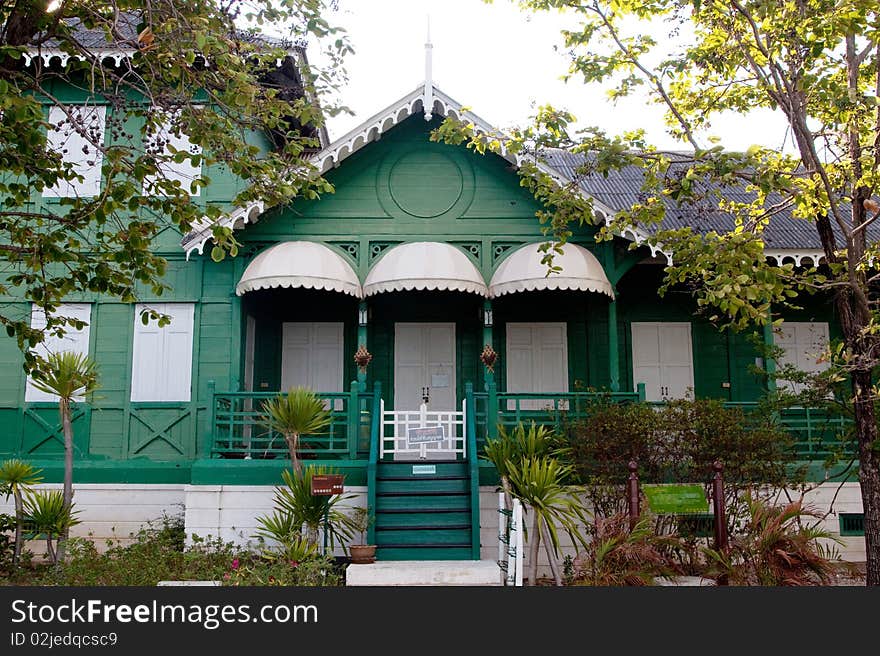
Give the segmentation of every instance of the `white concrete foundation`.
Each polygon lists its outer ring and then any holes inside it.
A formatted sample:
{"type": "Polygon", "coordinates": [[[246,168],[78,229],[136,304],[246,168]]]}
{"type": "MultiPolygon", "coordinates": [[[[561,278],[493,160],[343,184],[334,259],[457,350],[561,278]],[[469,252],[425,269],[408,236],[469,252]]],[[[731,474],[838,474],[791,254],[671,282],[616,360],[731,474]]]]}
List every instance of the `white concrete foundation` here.
{"type": "MultiPolygon", "coordinates": [[[[163,517],[178,517],[184,513],[184,484],[74,484],[74,505],[80,523],[70,529],[73,537],[87,537],[93,540],[98,550],[104,550],[109,542],[125,544],[132,541],[132,535],[147,524],[161,525],[163,517]]],[[[14,514],[14,500],[0,496],[0,512],[14,514]]],[[[45,551],[45,544],[34,543],[28,546],[36,555],[45,551]]],[[[62,489],[62,484],[40,484],[36,489],[62,489]]]]}
{"type": "Polygon", "coordinates": [[[482,560],[480,561],[382,561],[371,564],[350,564],[346,570],[346,586],[500,586],[500,568],[494,560],[482,560]]]}
{"type": "MultiPolygon", "coordinates": [[[[243,546],[255,544],[256,520],[258,516],[272,512],[275,486],[150,484],[76,484],[74,499],[81,523],[72,529],[73,536],[92,538],[99,550],[106,548],[108,541],[125,544],[131,540],[131,535],[150,522],[158,526],[164,516],[172,517],[184,515],[187,540],[191,544],[193,536],[218,538],[243,546]]],[[[823,483],[805,495],[806,504],[827,515],[820,522],[821,526],[835,535],[839,535],[839,513],[859,513],[863,511],[858,483],[823,483]]],[[[480,520],[481,558],[494,564],[498,551],[498,520],[496,487],[485,486],[480,488],[480,520]]],[[[837,547],[843,559],[854,562],[865,562],[864,537],[858,536],[841,538],[843,545],[837,547]]],[[[344,505],[351,507],[366,504],[366,488],[362,486],[347,487],[345,492],[356,495],[344,505]]],[[[560,532],[562,556],[575,554],[576,550],[565,532],[560,532]]],[[[550,574],[543,547],[539,553],[539,570],[541,577],[550,574]]],[[[12,500],[0,496],[0,512],[13,514],[14,509],[12,500]]],[[[43,545],[35,543],[28,546],[38,556],[44,549],[43,545]]],[[[61,484],[42,484],[39,488],[60,490],[61,484]]],[[[524,566],[528,572],[528,551],[526,542],[524,566]]],[[[334,554],[342,555],[341,545],[337,545],[334,554]]]]}

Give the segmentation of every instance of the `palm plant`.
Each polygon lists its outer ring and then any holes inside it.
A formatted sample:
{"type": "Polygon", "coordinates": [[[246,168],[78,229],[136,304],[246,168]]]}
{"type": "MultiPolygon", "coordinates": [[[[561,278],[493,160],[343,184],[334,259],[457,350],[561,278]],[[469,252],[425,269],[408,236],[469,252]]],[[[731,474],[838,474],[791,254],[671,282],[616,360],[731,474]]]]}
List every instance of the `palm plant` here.
{"type": "Polygon", "coordinates": [[[498,426],[498,438],[487,440],[484,447],[482,457],[494,465],[499,474],[503,491],[505,495],[505,505],[510,510],[512,496],[508,463],[518,463],[523,459],[537,458],[555,453],[556,437],[554,433],[543,425],[538,426],[533,420],[527,430],[520,421],[509,434],[503,425],[498,426]]]}
{"type": "Polygon", "coordinates": [[[337,540],[343,543],[353,535],[353,526],[351,518],[338,506],[344,501],[351,499],[355,495],[347,494],[331,496],[311,495],[311,483],[313,476],[335,473],[326,467],[309,467],[304,469],[300,475],[293,475],[287,469],[281,473],[285,485],[277,487],[275,493],[273,514],[257,518],[260,529],[257,533],[258,537],[271,538],[283,545],[301,536],[304,528],[306,539],[311,545],[317,547],[319,529],[327,518],[327,537],[330,547],[334,547],[337,540]]]}
{"type": "MultiPolygon", "coordinates": [[[[34,372],[33,384],[38,390],[59,396],[59,413],[63,429],[65,454],[64,467],[63,499],[66,507],[71,510],[73,502],[73,435],[71,406],[78,398],[91,396],[98,387],[98,379],[97,364],[86,355],[69,351],[48,354],[45,368],[34,372]]],[[[64,542],[68,536],[66,530],[60,539],[58,549],[58,560],[63,560],[64,542]]]]}
{"type": "Polygon", "coordinates": [[[72,504],[68,504],[62,492],[57,490],[44,490],[36,492],[32,491],[27,495],[24,504],[25,518],[29,526],[27,539],[34,539],[42,536],[47,541],[47,553],[51,561],[56,564],[63,558],[62,547],[71,527],[79,523],[72,504]]]}
{"type": "Polygon", "coordinates": [[[264,402],[262,406],[264,414],[260,422],[270,429],[282,434],[288,446],[293,469],[296,476],[302,476],[302,466],[298,456],[299,440],[302,435],[319,433],[330,424],[330,415],[323,402],[312,390],[304,387],[295,387],[288,390],[286,395],[281,394],[264,402]]]}
{"type": "Polygon", "coordinates": [[[522,458],[517,464],[507,460],[505,467],[509,480],[512,494],[528,507],[532,515],[529,542],[530,560],[529,583],[535,585],[537,577],[539,545],[542,538],[556,585],[563,585],[558,561],[559,543],[557,524],[563,527],[573,540],[584,542],[577,526],[584,520],[580,504],[563,482],[571,472],[571,468],[563,465],[554,457],[545,455],[541,457],[522,458]]]}
{"type": "Polygon", "coordinates": [[[675,538],[656,535],[653,529],[651,517],[641,516],[631,529],[629,514],[618,513],[610,517],[595,516],[593,537],[574,561],[576,583],[597,586],[641,586],[653,584],[657,577],[668,578],[676,572],[663,552],[676,543],[675,538]]]}
{"type": "Polygon", "coordinates": [[[723,552],[711,549],[704,550],[711,566],[732,583],[742,585],[809,585],[817,583],[827,585],[832,582],[836,567],[843,564],[833,543],[841,543],[840,539],[816,525],[809,525],[805,521],[821,519],[821,514],[804,507],[800,499],[787,504],[776,506],[747,493],[745,499],[749,517],[742,533],[733,537],[729,551],[723,552]]]}
{"type": "Polygon", "coordinates": [[[24,508],[23,497],[25,492],[32,486],[41,482],[42,478],[38,475],[39,471],[29,464],[17,459],[10,459],[0,464],[0,493],[4,494],[7,499],[12,495],[14,502],[16,523],[15,530],[15,538],[13,556],[13,566],[17,565],[20,559],[23,541],[22,536],[22,530],[24,518],[24,508]]]}

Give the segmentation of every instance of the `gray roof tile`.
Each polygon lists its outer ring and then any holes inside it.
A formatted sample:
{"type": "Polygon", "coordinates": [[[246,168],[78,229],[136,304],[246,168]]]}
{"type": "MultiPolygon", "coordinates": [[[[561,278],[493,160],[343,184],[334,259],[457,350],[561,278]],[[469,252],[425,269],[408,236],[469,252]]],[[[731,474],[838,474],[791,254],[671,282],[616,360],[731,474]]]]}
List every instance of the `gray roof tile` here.
{"type": "MultiPolygon", "coordinates": [[[[643,176],[639,167],[628,167],[607,177],[597,173],[578,176],[577,169],[585,164],[586,156],[554,148],[543,153],[549,166],[571,179],[578,179],[582,191],[615,210],[625,209],[645,198],[641,189],[643,176]]],[[[767,249],[821,249],[821,244],[814,224],[810,221],[794,218],[788,210],[773,216],[763,236],[767,249]]],[[[663,226],[667,228],[690,227],[703,233],[729,231],[734,228],[733,218],[728,214],[719,211],[707,200],[692,206],[681,207],[668,199],[663,226]]],[[[724,197],[733,201],[750,202],[753,196],[742,187],[726,187],[721,192],[724,197]]],[[[872,224],[868,230],[869,241],[880,241],[880,225],[872,224]]],[[[773,205],[781,199],[778,195],[767,199],[773,205]]]]}

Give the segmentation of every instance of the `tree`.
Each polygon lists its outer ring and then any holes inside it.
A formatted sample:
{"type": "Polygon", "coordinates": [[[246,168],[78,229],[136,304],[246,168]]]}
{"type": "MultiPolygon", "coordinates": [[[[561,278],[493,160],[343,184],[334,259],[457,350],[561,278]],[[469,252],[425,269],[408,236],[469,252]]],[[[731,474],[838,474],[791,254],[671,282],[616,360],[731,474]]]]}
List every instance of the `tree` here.
{"type": "Polygon", "coordinates": [[[39,471],[29,464],[17,459],[9,459],[0,464],[0,490],[7,498],[11,495],[14,501],[16,525],[15,530],[15,539],[13,555],[13,566],[17,566],[20,561],[23,543],[24,501],[24,494],[33,486],[43,481],[39,475],[39,471]]]}
{"type": "MultiPolygon", "coordinates": [[[[59,412],[64,438],[64,465],[63,498],[64,508],[68,515],[72,513],[73,497],[73,434],[71,404],[92,395],[98,387],[98,378],[97,365],[88,356],[68,351],[48,354],[46,370],[37,372],[32,384],[41,391],[58,396],[59,412]]],[[[64,543],[67,539],[71,523],[65,523],[58,542],[57,560],[64,560],[64,543]]]]}
{"type": "Polygon", "coordinates": [[[684,154],[661,152],[647,143],[642,129],[611,136],[596,128],[571,135],[572,114],[546,106],[540,108],[534,124],[505,135],[476,133],[475,126],[447,121],[434,138],[519,157],[521,181],[549,208],[539,216],[554,239],[565,241],[574,225],[593,220],[592,200],[578,187],[589,176],[611,174],[626,167],[639,167],[643,174],[643,200],[606,221],[597,238],[606,240],[632,226],[640,228],[646,242],[674,255],[660,292],[681,284],[691,286],[699,307],[715,322],[736,328],[766,324],[780,308],[796,302],[797,292],[818,291],[831,296],[843,341],[830,355],[833,365],[848,382],[860,464],[859,479],[864,510],[868,585],[880,585],[880,454],[872,370],[878,365],[877,244],[869,243],[867,232],[880,215],[880,205],[873,199],[880,177],[880,11],[873,0],[600,0],[522,0],[517,4],[531,11],[564,10],[571,18],[571,28],[561,33],[571,58],[569,77],[611,86],[611,100],[620,101],[641,89],[665,111],[669,133],[689,151],[684,154]],[[755,145],[745,152],[728,152],[709,136],[713,121],[725,112],[743,113],[757,109],[774,112],[785,120],[795,148],[792,156],[755,145]],[[821,241],[825,262],[817,269],[771,264],[764,255],[763,230],[784,214],[810,223],[821,241]],[[542,150],[557,147],[584,154],[585,163],[572,181],[552,176],[542,164],[542,150]],[[698,219],[704,206],[728,218],[729,230],[707,225],[672,229],[662,221],[669,208],[685,208],[698,219]],[[749,190],[750,200],[727,193],[733,188],[749,190]]]}
{"type": "Polygon", "coordinates": [[[213,259],[237,252],[231,228],[216,221],[227,208],[194,204],[190,195],[211,184],[219,168],[245,182],[232,204],[241,205],[260,199],[269,207],[299,196],[311,198],[331,189],[302,155],[317,148],[324,114],[335,110],[324,100],[342,78],[340,59],[350,50],[346,38],[325,21],[326,0],[271,0],[181,3],[171,0],[137,1],[1,0],[0,7],[0,257],[5,265],[0,294],[17,296],[41,306],[47,317],[46,329],[31,329],[28,317],[0,310],[0,322],[25,352],[25,366],[29,371],[40,358],[28,349],[41,341],[45,332],[58,333],[83,323],[54,313],[62,299],[81,293],[101,293],[133,303],[137,284],[161,294],[166,261],[150,250],[154,236],[170,226],[185,234],[195,225],[211,230],[214,240],[213,259]],[[50,147],[46,136],[52,109],[61,119],[61,126],[84,141],[79,168],[50,147]],[[326,70],[304,67],[304,45],[310,37],[328,45],[329,57],[326,70]],[[100,188],[95,196],[68,192],[82,183],[85,168],[100,166],[100,188]],[[168,174],[170,164],[188,162],[202,171],[187,188],[168,174]],[[57,188],[69,190],[56,204],[40,202],[42,191],[57,188]],[[96,126],[89,111],[99,105],[106,108],[106,130],[96,126]],[[77,97],[78,110],[63,101],[58,88],[77,97]],[[290,35],[285,40],[261,36],[256,29],[290,35]],[[194,148],[181,149],[179,136],[186,135],[194,148]]]}
{"type": "Polygon", "coordinates": [[[330,423],[330,415],[323,402],[312,390],[304,387],[293,387],[285,394],[281,394],[264,402],[262,407],[263,411],[262,423],[270,429],[281,433],[287,443],[294,473],[297,478],[302,477],[302,465],[298,455],[300,436],[318,433],[325,429],[330,423]]]}

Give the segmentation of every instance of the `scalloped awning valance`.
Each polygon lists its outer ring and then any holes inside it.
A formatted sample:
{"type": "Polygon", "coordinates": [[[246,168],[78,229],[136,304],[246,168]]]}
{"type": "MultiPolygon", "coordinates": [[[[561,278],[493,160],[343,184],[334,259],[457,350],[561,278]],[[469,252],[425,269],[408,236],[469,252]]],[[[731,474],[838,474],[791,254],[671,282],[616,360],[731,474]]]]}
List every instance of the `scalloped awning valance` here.
{"type": "Polygon", "coordinates": [[[439,242],[413,242],[396,246],[388,250],[372,268],[368,274],[363,287],[364,295],[369,296],[384,292],[418,290],[439,290],[467,292],[485,296],[489,293],[482,276],[476,267],[462,251],[450,244],[439,242]]]}
{"type": "Polygon", "coordinates": [[[357,276],[350,264],[340,255],[325,245],[319,243],[303,241],[290,241],[277,244],[259,253],[246,268],[236,288],[236,294],[240,296],[249,291],[279,287],[316,289],[339,292],[362,298],[363,292],[357,276]]]}
{"type": "Polygon", "coordinates": [[[554,254],[553,265],[561,267],[561,272],[547,275],[548,267],[541,261],[545,255],[539,248],[540,244],[534,243],[519,248],[504,260],[496,270],[489,285],[489,296],[493,298],[517,292],[541,290],[576,290],[602,293],[614,298],[613,288],[597,258],[585,248],[576,244],[567,243],[562,246],[562,254],[554,254]]]}

